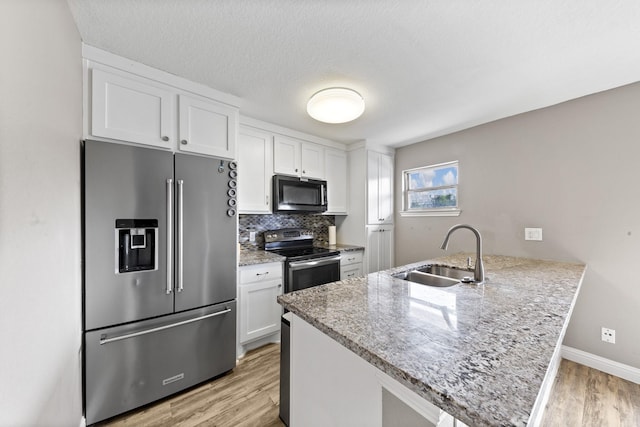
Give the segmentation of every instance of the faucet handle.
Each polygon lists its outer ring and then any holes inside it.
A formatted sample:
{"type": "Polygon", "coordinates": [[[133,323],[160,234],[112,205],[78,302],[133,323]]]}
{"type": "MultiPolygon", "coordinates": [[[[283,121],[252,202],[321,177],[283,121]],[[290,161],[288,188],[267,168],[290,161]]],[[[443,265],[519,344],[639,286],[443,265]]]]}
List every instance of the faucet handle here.
{"type": "Polygon", "coordinates": [[[472,257],[468,257],[467,260],[467,268],[471,268],[472,267],[471,258],[472,257]]]}

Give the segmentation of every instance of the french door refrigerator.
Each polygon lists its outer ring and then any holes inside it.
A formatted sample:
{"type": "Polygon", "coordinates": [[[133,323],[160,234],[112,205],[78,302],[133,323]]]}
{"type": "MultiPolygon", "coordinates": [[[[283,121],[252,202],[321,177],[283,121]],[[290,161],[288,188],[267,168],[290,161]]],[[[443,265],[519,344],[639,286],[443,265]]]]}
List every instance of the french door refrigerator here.
{"type": "Polygon", "coordinates": [[[85,141],[83,155],[83,252],[84,398],[86,422],[92,424],[167,396],[230,370],[235,367],[237,222],[235,207],[236,163],[218,159],[194,156],[105,142],[85,141]]]}

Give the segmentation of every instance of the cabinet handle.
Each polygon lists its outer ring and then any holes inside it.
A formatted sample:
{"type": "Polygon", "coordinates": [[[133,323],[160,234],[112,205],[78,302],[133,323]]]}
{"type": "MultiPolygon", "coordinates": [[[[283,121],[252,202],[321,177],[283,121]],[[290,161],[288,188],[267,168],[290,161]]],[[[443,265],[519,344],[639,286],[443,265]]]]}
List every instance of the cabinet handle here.
{"type": "Polygon", "coordinates": [[[347,261],[353,261],[357,258],[347,258],[347,261]]]}
{"type": "Polygon", "coordinates": [[[169,137],[167,136],[162,136],[162,140],[166,142],[167,141],[169,141],[169,137]]]}
{"type": "Polygon", "coordinates": [[[256,273],[256,276],[268,275],[269,273],[268,271],[264,273],[256,273]]]}
{"type": "Polygon", "coordinates": [[[184,139],[182,141],[181,139],[181,144],[183,145],[187,145],[188,143],[188,141],[184,139]]]}
{"type": "Polygon", "coordinates": [[[266,200],[266,204],[268,207],[269,203],[269,197],[267,194],[265,197],[266,200]]]}

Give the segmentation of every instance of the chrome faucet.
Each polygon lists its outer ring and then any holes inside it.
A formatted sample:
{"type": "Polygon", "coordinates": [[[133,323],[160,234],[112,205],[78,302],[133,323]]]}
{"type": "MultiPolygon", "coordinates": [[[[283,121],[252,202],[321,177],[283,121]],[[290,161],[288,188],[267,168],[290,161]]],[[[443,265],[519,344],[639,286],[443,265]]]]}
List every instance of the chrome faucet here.
{"type": "Polygon", "coordinates": [[[476,256],[474,272],[474,283],[479,284],[483,284],[485,279],[484,270],[484,266],[482,260],[482,238],[478,230],[473,227],[469,225],[463,224],[457,224],[449,229],[441,246],[441,249],[446,250],[448,246],[449,239],[452,233],[456,230],[463,228],[469,229],[475,234],[476,238],[476,256]]]}

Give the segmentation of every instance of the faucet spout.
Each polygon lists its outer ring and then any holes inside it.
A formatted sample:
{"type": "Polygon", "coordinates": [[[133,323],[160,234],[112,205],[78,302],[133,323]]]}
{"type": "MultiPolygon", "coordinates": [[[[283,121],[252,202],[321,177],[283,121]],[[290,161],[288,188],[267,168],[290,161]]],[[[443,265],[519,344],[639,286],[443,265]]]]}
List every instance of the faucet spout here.
{"type": "Polygon", "coordinates": [[[469,225],[465,224],[457,224],[450,228],[447,232],[443,242],[440,249],[447,250],[448,245],[451,234],[456,230],[464,228],[469,230],[473,232],[476,238],[476,256],[474,272],[474,283],[479,284],[484,283],[485,278],[483,261],[482,260],[482,238],[480,232],[475,228],[469,225]]]}

